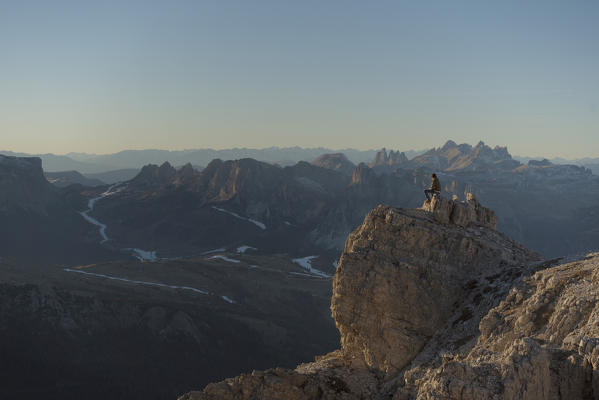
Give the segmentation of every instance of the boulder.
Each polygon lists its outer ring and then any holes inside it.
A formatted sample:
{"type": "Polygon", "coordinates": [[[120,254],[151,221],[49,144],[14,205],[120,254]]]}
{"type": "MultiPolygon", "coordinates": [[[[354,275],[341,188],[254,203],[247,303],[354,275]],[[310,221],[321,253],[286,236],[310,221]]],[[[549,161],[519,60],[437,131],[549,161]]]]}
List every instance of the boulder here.
{"type": "Polygon", "coordinates": [[[497,218],[494,212],[487,208],[482,206],[472,193],[467,193],[465,202],[461,202],[456,199],[449,200],[439,195],[433,196],[431,200],[426,200],[423,205],[422,209],[433,214],[434,219],[443,224],[453,224],[463,227],[467,227],[475,224],[485,226],[496,230],[497,218]]]}

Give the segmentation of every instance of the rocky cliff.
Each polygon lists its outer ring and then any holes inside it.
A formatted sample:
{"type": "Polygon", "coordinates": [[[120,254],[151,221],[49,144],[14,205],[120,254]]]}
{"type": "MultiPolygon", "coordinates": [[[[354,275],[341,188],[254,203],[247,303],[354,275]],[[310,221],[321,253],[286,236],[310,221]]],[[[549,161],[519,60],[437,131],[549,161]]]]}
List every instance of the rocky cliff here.
{"type": "Polygon", "coordinates": [[[48,213],[48,208],[52,206],[59,201],[57,192],[53,186],[48,182],[44,176],[41,159],[36,157],[9,157],[0,154],[0,212],[14,213],[24,211],[44,215],[48,213]]]}
{"type": "Polygon", "coordinates": [[[363,224],[349,236],[333,284],[332,313],[340,332],[343,351],[371,368],[389,375],[397,373],[413,359],[430,339],[449,319],[460,318],[470,304],[460,304],[469,293],[465,283],[479,276],[492,275],[502,270],[520,266],[534,259],[535,255],[493,229],[495,218],[492,211],[482,207],[472,196],[468,202],[462,203],[439,198],[419,210],[399,210],[380,206],[368,214],[363,224]]]}
{"type": "Polygon", "coordinates": [[[538,256],[494,229],[497,218],[470,195],[465,202],[442,199],[427,203],[420,209],[401,209],[379,206],[367,215],[362,225],[349,236],[333,282],[332,313],[341,335],[341,348],[293,370],[275,369],[243,375],[207,386],[202,392],[190,392],[180,398],[186,400],[245,399],[527,399],[599,399],[599,327],[597,301],[599,297],[599,252],[576,262],[555,266],[555,261],[541,261],[538,256]]]}

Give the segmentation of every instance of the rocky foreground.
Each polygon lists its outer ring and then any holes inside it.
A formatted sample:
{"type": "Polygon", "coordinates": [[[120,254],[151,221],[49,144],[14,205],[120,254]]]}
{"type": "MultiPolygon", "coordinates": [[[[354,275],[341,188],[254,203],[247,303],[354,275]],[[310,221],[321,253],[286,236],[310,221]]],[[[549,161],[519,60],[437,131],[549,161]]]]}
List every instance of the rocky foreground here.
{"type": "Polygon", "coordinates": [[[555,266],[555,262],[541,261],[539,255],[524,248],[495,229],[495,215],[470,196],[465,202],[436,199],[419,209],[401,209],[379,206],[367,215],[362,225],[349,236],[333,282],[332,313],[341,335],[341,349],[317,358],[315,362],[298,366],[295,370],[275,369],[243,375],[207,386],[203,391],[185,394],[180,400],[251,399],[394,399],[599,399],[599,253],[591,254],[582,260],[555,266]]]}

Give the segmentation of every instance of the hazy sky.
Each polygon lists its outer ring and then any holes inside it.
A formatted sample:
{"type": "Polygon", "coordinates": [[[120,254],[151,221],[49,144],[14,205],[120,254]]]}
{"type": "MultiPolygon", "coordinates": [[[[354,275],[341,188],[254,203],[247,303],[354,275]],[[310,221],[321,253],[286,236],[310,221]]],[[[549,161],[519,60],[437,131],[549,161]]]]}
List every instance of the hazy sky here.
{"type": "Polygon", "coordinates": [[[331,1],[324,0],[112,1],[21,1],[0,1],[0,149],[28,152],[113,152],[123,149],[163,148],[167,149],[290,146],[419,149],[442,145],[447,139],[475,144],[480,139],[491,145],[507,145],[512,154],[577,157],[599,155],[599,1],[331,1]]]}

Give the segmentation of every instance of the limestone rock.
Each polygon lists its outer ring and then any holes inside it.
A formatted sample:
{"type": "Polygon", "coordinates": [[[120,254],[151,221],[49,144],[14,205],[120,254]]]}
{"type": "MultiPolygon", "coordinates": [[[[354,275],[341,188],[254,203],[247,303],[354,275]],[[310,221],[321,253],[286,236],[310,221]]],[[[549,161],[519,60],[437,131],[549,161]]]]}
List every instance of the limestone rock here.
{"type": "Polygon", "coordinates": [[[449,200],[437,195],[430,200],[426,200],[421,209],[432,213],[435,219],[439,222],[445,224],[451,223],[463,227],[467,227],[473,224],[480,224],[495,229],[497,224],[497,218],[492,210],[482,206],[472,193],[468,193],[465,202],[460,202],[455,200],[449,200]]]}
{"type": "Polygon", "coordinates": [[[423,399],[503,399],[507,400],[524,399],[536,400],[563,399],[599,399],[599,253],[595,253],[580,261],[562,265],[541,271],[526,279],[520,287],[512,289],[507,297],[480,322],[480,335],[476,344],[469,352],[455,356],[436,369],[431,369],[420,378],[420,382],[405,382],[414,387],[410,398],[423,399]]]}
{"type": "Polygon", "coordinates": [[[333,282],[332,313],[341,334],[342,350],[371,368],[389,374],[401,370],[418,354],[426,343],[454,312],[455,303],[460,301],[466,294],[465,283],[479,276],[489,275],[525,264],[538,257],[502,234],[478,222],[490,222],[492,213],[473,201],[464,205],[443,198],[432,202],[431,211],[397,209],[380,206],[368,214],[363,224],[349,236],[333,282]]]}
{"type": "Polygon", "coordinates": [[[191,392],[179,398],[179,400],[260,400],[264,399],[277,400],[337,400],[384,399],[380,395],[379,387],[380,383],[375,375],[366,370],[357,370],[348,368],[340,352],[337,351],[321,358],[313,363],[303,364],[292,370],[277,368],[264,371],[254,371],[250,374],[246,374],[217,383],[208,385],[203,391],[191,392]]]}

